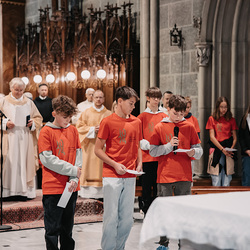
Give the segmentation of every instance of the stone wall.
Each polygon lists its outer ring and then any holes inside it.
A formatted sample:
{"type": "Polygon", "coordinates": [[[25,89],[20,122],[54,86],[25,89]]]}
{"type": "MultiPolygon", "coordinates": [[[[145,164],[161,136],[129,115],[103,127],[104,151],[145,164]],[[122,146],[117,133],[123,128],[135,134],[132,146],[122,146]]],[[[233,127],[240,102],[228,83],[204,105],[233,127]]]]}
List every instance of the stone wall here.
{"type": "Polygon", "coordinates": [[[198,118],[199,114],[198,113],[198,65],[196,61],[196,49],[194,44],[198,39],[198,31],[193,25],[193,16],[197,17],[201,17],[204,0],[159,0],[159,12],[160,10],[159,18],[160,26],[159,24],[160,34],[159,42],[160,60],[160,88],[163,92],[169,90],[176,94],[180,94],[184,96],[190,96],[192,100],[192,106],[191,113],[198,118]],[[177,46],[170,46],[170,32],[173,28],[176,23],[178,30],[182,29],[183,41],[183,46],[181,49],[177,46]]]}
{"type": "Polygon", "coordinates": [[[25,20],[26,26],[29,22],[33,24],[39,21],[39,17],[40,11],[39,13],[38,9],[43,9],[48,6],[49,7],[51,8],[52,2],[51,4],[51,0],[26,0],[25,13],[25,20]]]}
{"type": "MultiPolygon", "coordinates": [[[[176,94],[180,94],[184,96],[190,96],[192,103],[191,113],[199,120],[198,106],[198,65],[196,61],[196,48],[194,44],[199,40],[199,31],[194,25],[193,17],[202,17],[202,11],[205,0],[161,0],[159,2],[159,60],[160,88],[163,92],[169,90],[176,94]],[[177,28],[182,31],[183,41],[182,47],[174,46],[170,46],[170,29],[171,31],[176,23],[177,28]]],[[[198,161],[194,161],[194,172],[200,176],[204,170],[204,166],[198,161]]]]}

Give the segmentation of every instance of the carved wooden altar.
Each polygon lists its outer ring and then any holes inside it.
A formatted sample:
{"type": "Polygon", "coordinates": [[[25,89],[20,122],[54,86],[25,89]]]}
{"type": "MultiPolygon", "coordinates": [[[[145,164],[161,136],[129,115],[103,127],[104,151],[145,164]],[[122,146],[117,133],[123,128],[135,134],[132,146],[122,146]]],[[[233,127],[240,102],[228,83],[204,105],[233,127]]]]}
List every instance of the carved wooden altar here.
{"type": "Polygon", "coordinates": [[[107,4],[104,11],[95,9],[91,6],[88,10],[88,15],[84,14],[81,5],[73,6],[69,9],[67,0],[61,2],[61,7],[59,11],[58,6],[58,0],[52,0],[52,8],[39,9],[40,15],[40,19],[38,24],[28,24],[28,32],[23,28],[17,28],[16,57],[16,69],[17,75],[21,77],[27,76],[29,80],[26,90],[36,95],[37,84],[34,83],[33,76],[37,74],[42,76],[42,82],[46,82],[46,75],[51,74],[55,75],[55,81],[49,85],[49,95],[52,97],[62,94],[67,95],[72,98],[78,103],[85,99],[84,95],[86,88],[91,87],[95,89],[102,89],[105,94],[105,105],[110,108],[114,99],[114,91],[119,86],[127,85],[133,87],[138,91],[139,87],[139,63],[134,64],[135,57],[139,58],[139,48],[135,38],[135,28],[132,28],[135,21],[131,11],[132,3],[125,3],[119,7],[107,4]],[[88,69],[90,73],[90,77],[87,81],[81,78],[81,73],[83,69],[88,69]],[[99,80],[96,73],[98,69],[104,69],[106,72],[106,77],[99,80]],[[74,72],[76,76],[76,80],[70,81],[66,79],[67,72],[74,72]]]}

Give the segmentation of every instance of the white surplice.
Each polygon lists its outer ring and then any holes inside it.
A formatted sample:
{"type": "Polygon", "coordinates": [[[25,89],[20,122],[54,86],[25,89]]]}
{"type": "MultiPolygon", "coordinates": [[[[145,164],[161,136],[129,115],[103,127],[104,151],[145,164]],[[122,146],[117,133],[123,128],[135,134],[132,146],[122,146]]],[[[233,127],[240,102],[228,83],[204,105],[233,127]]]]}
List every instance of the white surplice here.
{"type": "Polygon", "coordinates": [[[42,117],[33,102],[24,96],[18,100],[13,98],[10,94],[4,98],[4,100],[0,102],[1,111],[8,117],[3,119],[3,123],[2,126],[4,135],[3,138],[3,197],[18,196],[16,195],[24,196],[28,198],[34,198],[36,195],[35,188],[35,177],[38,164],[37,159],[37,139],[38,131],[42,123],[42,117]],[[26,117],[29,116],[33,120],[33,124],[31,128],[26,127],[26,117]],[[6,124],[9,119],[15,124],[15,127],[11,129],[6,129],[6,124]]]}

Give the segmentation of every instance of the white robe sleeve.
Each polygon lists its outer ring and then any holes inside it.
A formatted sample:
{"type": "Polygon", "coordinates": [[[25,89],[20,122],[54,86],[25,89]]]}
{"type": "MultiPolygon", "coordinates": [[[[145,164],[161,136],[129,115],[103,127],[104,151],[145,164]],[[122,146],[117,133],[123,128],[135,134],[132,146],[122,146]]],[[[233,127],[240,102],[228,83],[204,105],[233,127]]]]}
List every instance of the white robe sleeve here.
{"type": "Polygon", "coordinates": [[[33,131],[37,130],[36,129],[36,125],[34,121],[33,122],[30,130],[33,131]]]}
{"type": "Polygon", "coordinates": [[[4,118],[2,121],[2,127],[3,131],[6,131],[7,129],[7,122],[10,120],[8,118],[4,118]]]}

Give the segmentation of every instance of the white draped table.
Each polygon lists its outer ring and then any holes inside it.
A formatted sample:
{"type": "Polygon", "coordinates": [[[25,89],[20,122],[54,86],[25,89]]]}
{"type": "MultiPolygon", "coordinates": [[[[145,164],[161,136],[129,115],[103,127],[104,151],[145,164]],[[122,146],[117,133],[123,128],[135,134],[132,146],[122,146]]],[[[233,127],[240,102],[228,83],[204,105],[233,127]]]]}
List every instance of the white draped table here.
{"type": "Polygon", "coordinates": [[[186,239],[197,244],[209,244],[221,249],[225,249],[250,250],[250,192],[233,192],[231,193],[210,194],[198,195],[179,196],[173,197],[160,197],[154,200],[147,213],[143,223],[140,238],[141,246],[149,240],[159,236],[166,236],[171,239],[186,239]]]}

